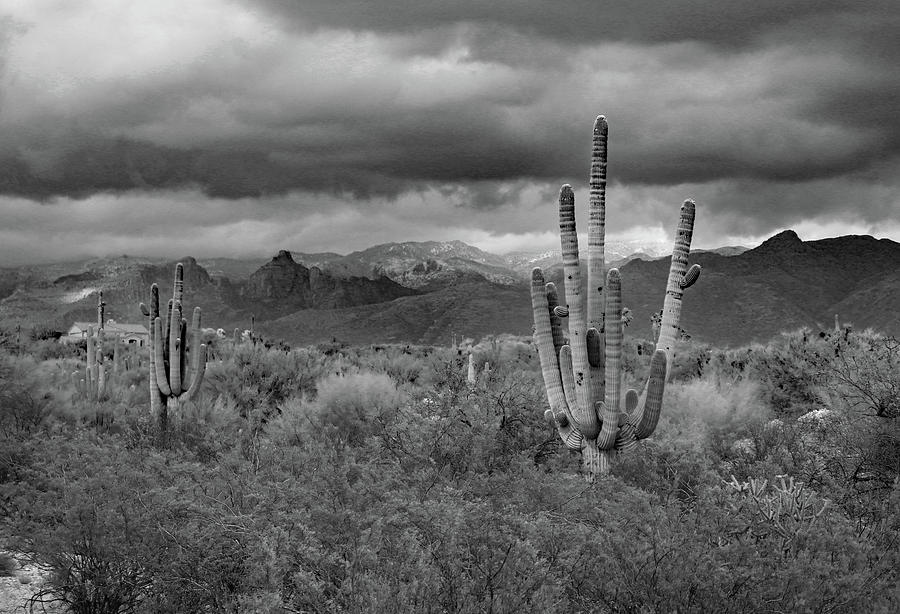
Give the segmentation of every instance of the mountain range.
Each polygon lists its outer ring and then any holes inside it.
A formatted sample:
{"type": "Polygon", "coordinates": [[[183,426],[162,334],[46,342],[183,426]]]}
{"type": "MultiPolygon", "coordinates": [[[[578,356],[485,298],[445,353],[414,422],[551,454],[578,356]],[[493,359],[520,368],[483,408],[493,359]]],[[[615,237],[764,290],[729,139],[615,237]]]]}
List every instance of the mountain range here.
{"type": "MultiPolygon", "coordinates": [[[[184,258],[186,307],[202,306],[205,327],[248,328],[252,317],[262,334],[298,345],[335,339],[352,343],[398,342],[449,344],[452,335],[474,338],[500,333],[531,335],[531,312],[528,279],[532,266],[543,266],[546,275],[563,288],[559,252],[492,254],[458,241],[390,243],[350,254],[289,252],[283,249],[270,259],[184,258]]],[[[780,332],[806,326],[816,330],[832,328],[835,313],[857,327],[872,327],[897,336],[900,330],[900,243],[866,236],[848,236],[804,242],[792,231],[783,231],[753,249],[734,247],[694,251],[690,259],[704,267],[700,281],[685,294],[681,325],[694,339],[723,347],[765,341],[780,332]]],[[[20,325],[66,330],[76,320],[95,320],[98,291],[103,290],[107,316],[122,322],[143,322],[138,305],[147,299],[151,283],[160,284],[162,301],[170,296],[174,261],[122,256],[68,263],[0,269],[0,327],[20,325]]],[[[669,264],[668,257],[659,257],[659,245],[609,245],[608,263],[622,270],[624,303],[635,315],[627,334],[647,338],[651,335],[650,315],[661,309],[669,264]],[[627,248],[639,249],[619,258],[627,248]]]]}

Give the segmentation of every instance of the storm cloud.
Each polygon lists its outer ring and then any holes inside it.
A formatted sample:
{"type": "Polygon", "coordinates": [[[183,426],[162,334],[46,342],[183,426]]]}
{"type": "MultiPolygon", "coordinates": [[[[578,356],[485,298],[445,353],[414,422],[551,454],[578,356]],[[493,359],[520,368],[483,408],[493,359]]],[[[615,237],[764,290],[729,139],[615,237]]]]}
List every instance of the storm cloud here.
{"type": "Polygon", "coordinates": [[[900,223],[900,40],[900,6],[895,2],[649,2],[527,2],[459,2],[228,0],[133,2],[20,1],[6,5],[0,24],[0,217],[17,220],[18,238],[50,233],[84,249],[76,234],[66,240],[64,227],[53,229],[43,208],[52,208],[58,221],[103,210],[108,243],[143,246],[146,252],[177,248],[181,239],[132,231],[154,211],[193,221],[195,250],[214,250],[235,224],[254,225],[236,251],[252,253],[286,247],[308,251],[348,251],[382,240],[467,239],[485,246],[514,247],[552,235],[554,194],[563,181],[585,190],[592,119],[601,112],[610,119],[610,233],[664,228],[683,197],[696,197],[702,210],[697,239],[705,244],[757,239],[789,226],[894,236],[900,223]],[[312,245],[273,245],[287,227],[312,245]],[[369,230],[356,236],[351,230],[360,223],[369,230]]]}

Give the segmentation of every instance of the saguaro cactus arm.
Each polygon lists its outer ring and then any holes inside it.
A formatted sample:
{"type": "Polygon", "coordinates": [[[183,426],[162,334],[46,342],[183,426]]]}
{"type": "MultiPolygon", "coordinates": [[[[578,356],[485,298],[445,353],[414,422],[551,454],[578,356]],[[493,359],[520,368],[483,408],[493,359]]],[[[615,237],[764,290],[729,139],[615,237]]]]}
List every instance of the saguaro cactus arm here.
{"type": "Polygon", "coordinates": [[[664,350],[658,349],[653,354],[650,364],[650,373],[645,393],[639,403],[635,392],[635,399],[636,405],[633,410],[629,411],[630,423],[635,427],[635,439],[643,439],[648,437],[654,432],[660,416],[665,385],[668,360],[664,350]]]}
{"type": "Polygon", "coordinates": [[[150,305],[140,304],[141,311],[144,316],[148,317],[148,327],[149,335],[148,339],[149,361],[149,378],[151,406],[151,415],[155,416],[159,415],[161,405],[163,404],[162,394],[159,387],[156,366],[156,345],[155,340],[157,336],[155,332],[155,323],[159,315],[159,292],[158,285],[154,283],[150,289],[150,305]]]}
{"type": "Polygon", "coordinates": [[[608,124],[604,116],[600,115],[596,118],[593,126],[592,155],[590,177],[590,196],[588,242],[588,264],[589,276],[588,309],[588,325],[603,333],[604,327],[604,290],[602,285],[605,280],[605,217],[607,157],[608,124]]]}
{"type": "Polygon", "coordinates": [[[572,449],[581,449],[583,436],[577,428],[564,392],[559,359],[561,348],[566,346],[556,347],[551,316],[556,300],[554,288],[552,296],[548,289],[552,284],[546,284],[541,268],[535,268],[532,273],[531,294],[533,311],[535,344],[537,348],[550,409],[546,411],[546,416],[554,422],[565,444],[572,449]]]}
{"type": "Polygon", "coordinates": [[[201,309],[195,306],[193,313],[191,326],[192,334],[192,350],[191,355],[190,378],[190,382],[184,394],[185,400],[190,400],[194,398],[199,390],[205,373],[207,358],[206,344],[202,344],[201,309]]]}
{"type": "Polygon", "coordinates": [[[685,200],[681,207],[679,223],[676,232],[665,296],[659,336],[656,347],[665,351],[668,359],[667,376],[671,366],[675,343],[679,336],[679,325],[684,291],[696,282],[700,275],[701,267],[696,264],[688,268],[688,261],[695,217],[695,204],[693,200],[685,200]]]}
{"type": "Polygon", "coordinates": [[[622,352],[623,331],[622,330],[621,277],[618,269],[613,268],[609,270],[607,278],[607,289],[605,319],[606,335],[605,394],[602,406],[602,429],[598,438],[598,448],[607,450],[613,446],[618,430],[618,420],[621,402],[622,352]]]}

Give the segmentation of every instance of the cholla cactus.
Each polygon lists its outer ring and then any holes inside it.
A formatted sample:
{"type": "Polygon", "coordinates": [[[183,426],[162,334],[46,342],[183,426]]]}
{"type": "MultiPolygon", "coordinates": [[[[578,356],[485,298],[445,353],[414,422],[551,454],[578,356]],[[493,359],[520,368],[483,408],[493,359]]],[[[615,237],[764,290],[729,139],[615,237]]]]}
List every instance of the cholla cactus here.
{"type": "Polygon", "coordinates": [[[622,360],[623,314],[621,299],[621,276],[617,269],[605,270],[605,200],[608,126],[604,116],[595,120],[590,181],[590,201],[586,287],[583,282],[576,230],[574,192],[568,184],[561,188],[559,199],[560,229],[567,307],[560,306],[555,284],[546,283],[540,267],[533,270],[531,292],[535,329],[534,333],[550,408],[545,414],[555,425],[568,448],[581,450],[585,469],[589,477],[608,472],[612,453],[632,448],[637,440],[651,436],[658,422],[667,372],[677,334],[683,291],[699,278],[700,266],[686,267],[696,209],[689,199],[682,206],[661,320],[659,338],[650,365],[650,375],[642,393],[632,389],[622,395],[622,360]],[[564,333],[562,318],[568,318],[568,340],[564,333]],[[584,297],[587,290],[586,311],[584,297]]]}
{"type": "Polygon", "coordinates": [[[770,489],[767,479],[751,479],[747,482],[742,482],[732,475],[730,481],[724,482],[727,488],[741,497],[744,503],[750,503],[748,511],[739,504],[731,504],[734,520],[727,534],[736,539],[749,538],[755,543],[770,536],[777,538],[782,551],[789,552],[796,544],[797,540],[818,530],[817,523],[827,508],[827,503],[821,501],[811,492],[805,489],[802,482],[795,482],[793,477],[778,474],[770,489]]]}
{"type": "Polygon", "coordinates": [[[158,419],[161,441],[165,442],[169,413],[177,411],[181,402],[191,400],[198,392],[205,372],[206,360],[206,345],[201,343],[201,311],[198,306],[194,309],[191,327],[192,340],[190,344],[190,365],[188,365],[187,321],[182,317],[183,281],[183,264],[178,262],[175,271],[173,297],[169,300],[165,325],[165,330],[159,312],[159,290],[156,283],[151,286],[150,306],[141,303],[141,312],[149,318],[150,344],[150,389],[151,411],[158,419]]]}

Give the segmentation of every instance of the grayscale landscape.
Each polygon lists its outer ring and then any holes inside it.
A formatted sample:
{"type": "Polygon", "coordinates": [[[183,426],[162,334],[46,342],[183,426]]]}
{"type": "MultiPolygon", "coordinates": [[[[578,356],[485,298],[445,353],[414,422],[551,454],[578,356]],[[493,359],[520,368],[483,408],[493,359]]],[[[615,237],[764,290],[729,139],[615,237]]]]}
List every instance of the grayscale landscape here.
{"type": "Polygon", "coordinates": [[[30,0],[0,6],[0,614],[302,613],[743,612],[900,612],[900,122],[900,3],[886,1],[631,2],[219,0],[134,2],[30,0]]]}

